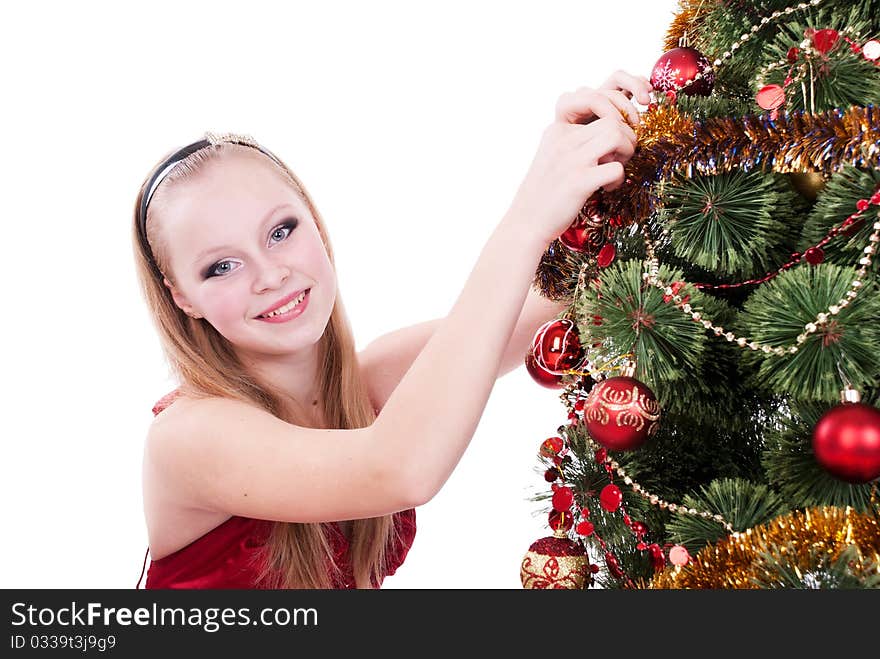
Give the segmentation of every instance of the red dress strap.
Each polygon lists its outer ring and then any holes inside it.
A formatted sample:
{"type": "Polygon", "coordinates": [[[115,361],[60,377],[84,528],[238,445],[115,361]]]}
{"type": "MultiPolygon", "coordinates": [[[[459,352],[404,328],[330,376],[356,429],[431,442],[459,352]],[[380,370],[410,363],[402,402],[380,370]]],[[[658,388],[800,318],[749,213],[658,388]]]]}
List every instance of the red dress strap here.
{"type": "Polygon", "coordinates": [[[157,415],[171,404],[179,396],[180,392],[179,387],[162,396],[154,405],[152,409],[154,416],[157,415]]]}

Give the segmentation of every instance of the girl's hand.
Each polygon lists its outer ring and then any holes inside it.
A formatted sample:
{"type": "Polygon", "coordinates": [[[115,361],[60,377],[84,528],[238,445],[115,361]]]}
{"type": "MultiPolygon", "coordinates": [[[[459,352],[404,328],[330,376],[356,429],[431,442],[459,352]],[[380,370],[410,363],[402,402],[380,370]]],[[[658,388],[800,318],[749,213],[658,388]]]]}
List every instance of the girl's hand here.
{"type": "MultiPolygon", "coordinates": [[[[640,119],[638,112],[630,100],[634,98],[642,105],[647,105],[652,101],[651,94],[653,88],[648,79],[642,76],[635,76],[623,71],[616,71],[609,76],[596,91],[600,95],[607,98],[607,104],[597,98],[596,103],[602,103],[606,111],[610,111],[612,106],[617,108],[632,127],[638,125],[640,119]]],[[[592,113],[579,117],[572,115],[565,118],[574,123],[588,123],[599,117],[596,113],[592,113]]],[[[588,88],[581,88],[580,92],[588,88]]]]}
{"type": "Polygon", "coordinates": [[[637,142],[636,134],[623,118],[637,125],[639,119],[638,112],[630,100],[633,94],[640,101],[648,97],[650,86],[645,80],[617,72],[599,89],[582,88],[559,97],[553,122],[546,128],[534,159],[516,194],[508,214],[509,221],[519,223],[519,230],[537,234],[543,245],[548,245],[569,227],[592,194],[601,187],[612,191],[624,181],[624,165],[633,155],[637,142]]]}

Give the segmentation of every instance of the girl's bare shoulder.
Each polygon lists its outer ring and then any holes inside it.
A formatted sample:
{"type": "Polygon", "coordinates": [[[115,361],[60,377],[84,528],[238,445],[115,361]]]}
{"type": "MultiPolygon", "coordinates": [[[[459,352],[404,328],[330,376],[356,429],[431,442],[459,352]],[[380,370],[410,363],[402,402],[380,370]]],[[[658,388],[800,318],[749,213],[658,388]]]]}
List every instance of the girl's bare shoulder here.
{"type": "Polygon", "coordinates": [[[230,398],[215,396],[194,397],[181,392],[173,392],[157,403],[153,408],[155,415],[150,427],[150,436],[163,435],[178,430],[183,430],[188,425],[200,420],[230,417],[239,417],[243,414],[276,418],[254,404],[230,398]]]}
{"type": "Polygon", "coordinates": [[[170,475],[183,470],[187,464],[192,468],[198,468],[205,450],[209,444],[221,441],[236,429],[243,431],[250,428],[266,433],[267,428],[277,433],[284,422],[255,405],[241,401],[217,396],[203,397],[193,397],[178,393],[157,411],[148,429],[144,450],[145,468],[151,465],[160,467],[163,472],[170,475]]]}

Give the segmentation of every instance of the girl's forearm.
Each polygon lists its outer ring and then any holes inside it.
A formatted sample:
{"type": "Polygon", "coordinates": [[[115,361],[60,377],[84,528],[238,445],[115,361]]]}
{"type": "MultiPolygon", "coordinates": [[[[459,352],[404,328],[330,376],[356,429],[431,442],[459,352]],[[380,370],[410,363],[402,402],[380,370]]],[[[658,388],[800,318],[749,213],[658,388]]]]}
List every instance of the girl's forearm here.
{"type": "Polygon", "coordinates": [[[556,318],[568,308],[569,304],[565,302],[554,302],[544,297],[534,288],[530,288],[518,320],[512,333],[498,373],[499,377],[523,365],[526,353],[530,348],[536,332],[541,325],[556,318]]]}
{"type": "Polygon", "coordinates": [[[448,478],[473,436],[499,372],[517,322],[520,318],[535,270],[546,246],[525,229],[522,219],[508,214],[496,228],[484,247],[458,298],[389,398],[374,424],[374,430],[381,439],[377,449],[392,451],[400,460],[400,466],[413,480],[410,485],[424,501],[430,499],[448,478]]]}

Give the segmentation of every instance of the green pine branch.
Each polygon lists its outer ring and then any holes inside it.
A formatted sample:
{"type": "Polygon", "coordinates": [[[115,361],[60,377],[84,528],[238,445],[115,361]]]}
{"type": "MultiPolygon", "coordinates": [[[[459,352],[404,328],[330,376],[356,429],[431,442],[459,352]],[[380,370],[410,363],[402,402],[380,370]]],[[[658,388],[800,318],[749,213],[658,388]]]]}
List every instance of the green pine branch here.
{"type": "MultiPolygon", "coordinates": [[[[600,283],[581,291],[575,303],[580,335],[603,343],[602,352],[607,355],[634,354],[637,366],[637,377],[654,389],[664,383],[674,382],[696,372],[706,340],[703,329],[671,304],[664,302],[662,291],[644,283],[642,276],[644,264],[634,261],[618,261],[600,272],[600,283]]],[[[681,273],[661,267],[660,276],[669,282],[682,279],[681,273]]],[[[702,295],[696,290],[688,291],[697,300],[702,300],[702,295]]]]}
{"type": "Polygon", "coordinates": [[[815,323],[819,313],[828,313],[830,307],[845,297],[855,277],[854,270],[830,264],[814,266],[803,264],[784,273],[757,289],[744,305],[743,322],[753,341],[775,347],[797,346],[797,353],[778,356],[757,351],[746,353],[746,360],[760,360],[758,375],[753,384],[803,400],[837,401],[846,381],[857,388],[872,382],[878,371],[877,356],[880,352],[880,301],[873,280],[868,280],[854,300],[823,324],[798,347],[797,338],[809,323],[815,323]]]}
{"type": "Polygon", "coordinates": [[[789,242],[794,193],[782,181],[783,177],[758,171],[746,172],[740,171],[712,176],[696,176],[689,178],[679,175],[662,185],[663,210],[674,251],[679,257],[718,274],[742,277],[763,275],[773,264],[772,256],[780,257],[772,247],[789,242]]]}

